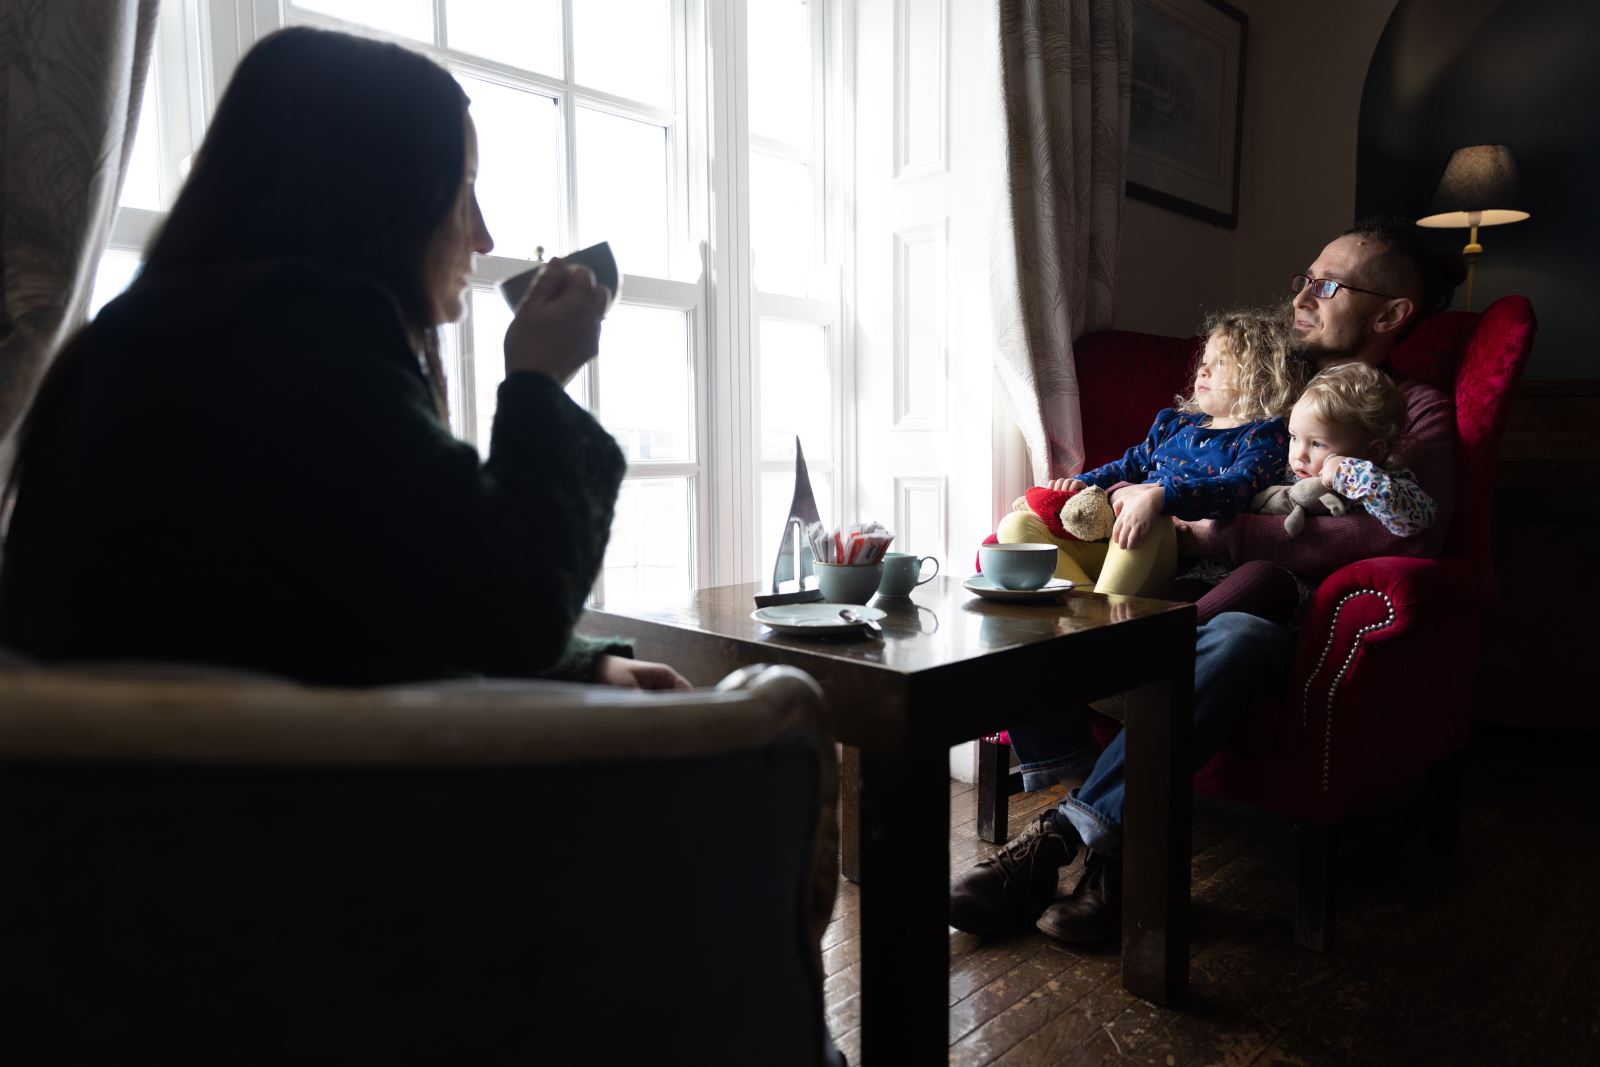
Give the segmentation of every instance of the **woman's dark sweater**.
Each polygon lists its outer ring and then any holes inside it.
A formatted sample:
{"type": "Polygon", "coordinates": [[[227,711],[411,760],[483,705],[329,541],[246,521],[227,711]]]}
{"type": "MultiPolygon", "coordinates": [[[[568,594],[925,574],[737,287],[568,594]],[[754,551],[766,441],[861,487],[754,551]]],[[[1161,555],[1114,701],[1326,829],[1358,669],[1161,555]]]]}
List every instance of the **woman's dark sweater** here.
{"type": "Polygon", "coordinates": [[[104,309],[63,354],[63,373],[44,397],[25,449],[0,585],[2,640],[42,659],[154,658],[236,665],[318,683],[362,685],[474,674],[587,676],[595,650],[572,644],[572,629],[602,562],[625,460],[612,438],[548,376],[515,372],[502,384],[487,461],[454,437],[436,414],[429,386],[396,305],[383,289],[363,281],[334,277],[304,264],[284,263],[141,281],[104,309]]]}

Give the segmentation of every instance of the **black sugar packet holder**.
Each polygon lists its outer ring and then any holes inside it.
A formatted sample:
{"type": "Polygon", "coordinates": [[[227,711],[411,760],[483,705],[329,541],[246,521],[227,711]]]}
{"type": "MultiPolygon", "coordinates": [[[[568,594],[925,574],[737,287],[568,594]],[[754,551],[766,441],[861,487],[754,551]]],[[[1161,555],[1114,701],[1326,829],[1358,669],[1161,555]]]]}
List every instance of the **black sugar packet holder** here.
{"type": "MultiPolygon", "coordinates": [[[[617,264],[608,242],[601,242],[562,257],[562,261],[567,264],[580,264],[589,268],[593,273],[598,284],[606,288],[609,294],[607,309],[612,305],[620,294],[621,278],[617,264]]],[[[514,312],[547,263],[541,261],[531,268],[501,282],[498,287],[503,298],[514,312]]]]}

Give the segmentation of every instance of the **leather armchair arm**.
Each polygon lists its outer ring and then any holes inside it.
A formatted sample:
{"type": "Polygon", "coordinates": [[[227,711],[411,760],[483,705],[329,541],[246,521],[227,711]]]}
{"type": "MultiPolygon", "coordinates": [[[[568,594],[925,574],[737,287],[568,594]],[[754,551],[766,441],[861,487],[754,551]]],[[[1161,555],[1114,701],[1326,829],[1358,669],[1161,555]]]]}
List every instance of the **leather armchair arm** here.
{"type": "Polygon", "coordinates": [[[1308,635],[1317,635],[1318,647],[1328,643],[1332,649],[1347,650],[1358,635],[1365,644],[1378,644],[1404,636],[1439,613],[1458,609],[1457,582],[1453,570],[1438,560],[1403,557],[1379,557],[1348,564],[1327,577],[1316,590],[1302,628],[1302,655],[1308,635]]]}
{"type": "Polygon", "coordinates": [[[1349,564],[1330,575],[1317,589],[1301,629],[1294,691],[1300,699],[1299,719],[1304,725],[1311,709],[1325,707],[1333,693],[1355,667],[1363,648],[1394,642],[1437,620],[1454,606],[1453,583],[1450,571],[1436,560],[1401,557],[1380,557],[1349,564]]]}
{"type": "Polygon", "coordinates": [[[23,667],[0,671],[5,710],[0,715],[0,753],[11,758],[122,762],[227,763],[252,765],[536,766],[604,761],[675,759],[758,747],[792,730],[805,719],[825,729],[820,690],[805,673],[786,667],[746,668],[711,690],[647,692],[584,684],[506,679],[371,689],[318,688],[228,672],[145,664],[77,670],[23,667]]]}
{"type": "Polygon", "coordinates": [[[1369,781],[1397,781],[1401,768],[1388,766],[1400,753],[1445,743],[1461,731],[1455,720],[1466,715],[1470,703],[1440,680],[1446,677],[1470,678],[1470,672],[1444,669],[1451,656],[1471,653],[1458,645],[1462,631],[1475,632],[1476,618],[1455,569],[1437,560],[1381,556],[1348,565],[1330,575],[1317,590],[1301,631],[1289,721],[1291,744],[1320,767],[1320,789],[1359,790],[1369,781]],[[1395,716],[1394,707],[1412,709],[1408,715],[1395,716]]]}

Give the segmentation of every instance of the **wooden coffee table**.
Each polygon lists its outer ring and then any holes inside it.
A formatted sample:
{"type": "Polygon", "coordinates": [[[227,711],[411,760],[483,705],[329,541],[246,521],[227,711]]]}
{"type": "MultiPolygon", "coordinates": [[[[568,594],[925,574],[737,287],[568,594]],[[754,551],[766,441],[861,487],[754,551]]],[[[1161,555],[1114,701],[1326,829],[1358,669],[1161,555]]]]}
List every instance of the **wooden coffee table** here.
{"type": "Polygon", "coordinates": [[[779,635],[752,619],[754,584],[701,589],[676,607],[589,612],[580,628],[585,633],[633,638],[640,658],[670,663],[697,685],[710,685],[732,670],[755,662],[792,664],[815,677],[828,695],[845,753],[840,777],[844,874],[861,883],[862,1058],[869,1063],[943,1063],[947,1055],[949,832],[949,747],[1047,715],[1063,706],[1064,694],[1087,702],[1128,690],[1124,858],[1123,983],[1129,991],[1160,1004],[1171,1004],[1187,987],[1190,854],[1190,762],[1195,616],[1193,605],[1074,592],[1051,604],[1004,603],[977,598],[953,578],[938,577],[901,601],[879,599],[885,638],[814,639],[779,635]]]}

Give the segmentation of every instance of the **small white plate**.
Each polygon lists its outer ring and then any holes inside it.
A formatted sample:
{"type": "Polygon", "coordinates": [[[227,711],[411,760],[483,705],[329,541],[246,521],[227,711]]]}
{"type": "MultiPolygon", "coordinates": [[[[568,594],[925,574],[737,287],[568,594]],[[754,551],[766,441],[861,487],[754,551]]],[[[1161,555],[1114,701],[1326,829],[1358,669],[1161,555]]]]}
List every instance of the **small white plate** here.
{"type": "Polygon", "coordinates": [[[862,630],[866,621],[877,621],[885,618],[887,613],[882,609],[860,605],[812,602],[759,608],[751,613],[752,619],[780,633],[804,635],[817,635],[821,633],[862,630]],[[857,621],[848,621],[839,616],[839,611],[849,609],[857,615],[857,621]]]}
{"type": "Polygon", "coordinates": [[[1054,577],[1038,590],[1007,590],[994,585],[984,576],[980,574],[967,579],[963,583],[964,588],[985,598],[1002,601],[1047,602],[1059,599],[1064,593],[1074,587],[1074,582],[1054,577]]]}

